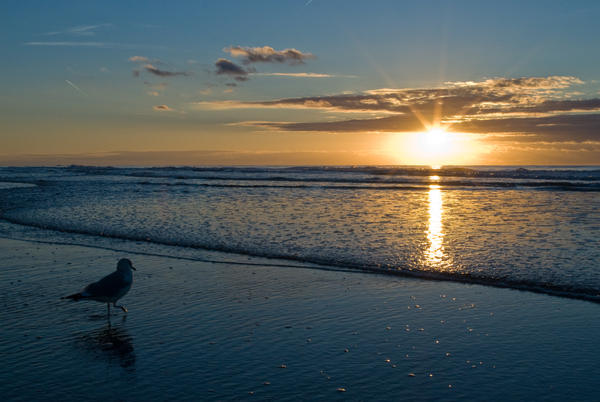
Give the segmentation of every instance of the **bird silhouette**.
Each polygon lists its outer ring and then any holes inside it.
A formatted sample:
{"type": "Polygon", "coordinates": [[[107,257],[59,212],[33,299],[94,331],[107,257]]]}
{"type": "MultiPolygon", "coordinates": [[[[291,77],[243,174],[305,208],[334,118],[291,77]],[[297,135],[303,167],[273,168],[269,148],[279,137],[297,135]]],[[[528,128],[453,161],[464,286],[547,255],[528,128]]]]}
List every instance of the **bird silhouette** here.
{"type": "Polygon", "coordinates": [[[95,282],[88,285],[80,292],[67,296],[62,299],[70,299],[74,301],[85,300],[92,300],[100,302],[107,303],[108,316],[110,316],[110,302],[115,307],[121,308],[125,312],[129,311],[123,306],[115,303],[128,293],[132,285],[133,279],[133,274],[132,270],[136,270],[129,259],[123,258],[118,262],[116,271],[95,282]]]}

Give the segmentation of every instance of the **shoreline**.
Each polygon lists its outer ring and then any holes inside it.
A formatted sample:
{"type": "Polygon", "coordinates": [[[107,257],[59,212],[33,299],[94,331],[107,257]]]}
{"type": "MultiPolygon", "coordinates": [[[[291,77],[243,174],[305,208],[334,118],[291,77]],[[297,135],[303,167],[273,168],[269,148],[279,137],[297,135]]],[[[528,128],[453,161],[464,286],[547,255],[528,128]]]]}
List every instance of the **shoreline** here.
{"type": "Polygon", "coordinates": [[[5,330],[0,351],[5,358],[0,367],[0,390],[9,400],[72,399],[114,399],[114,389],[120,389],[124,400],[139,400],[158,396],[180,400],[297,399],[351,399],[476,400],[537,399],[586,400],[595,397],[600,335],[596,304],[529,292],[444,281],[432,281],[386,275],[362,275],[357,271],[333,271],[203,262],[139,254],[131,257],[138,269],[131,292],[120,301],[129,309],[129,314],[115,314],[108,329],[103,304],[91,302],[68,303],[59,298],[114,270],[117,259],[126,253],[84,246],[44,244],[0,238],[0,250],[4,259],[1,297],[5,330]]]}
{"type": "Polygon", "coordinates": [[[212,249],[201,246],[183,245],[140,238],[133,238],[115,235],[101,235],[84,231],[70,230],[19,222],[3,216],[0,221],[15,226],[61,234],[101,238],[109,241],[119,241],[132,244],[146,243],[153,246],[193,250],[213,254],[235,256],[229,260],[210,259],[198,257],[186,257],[142,251],[128,251],[115,248],[73,242],[32,239],[15,237],[0,234],[0,239],[28,241],[44,244],[88,247],[117,252],[127,252],[135,254],[210,263],[249,266],[255,265],[287,268],[316,269],[343,272],[354,272],[404,278],[410,278],[428,281],[460,283],[467,285],[474,285],[527,292],[600,304],[600,293],[594,289],[575,289],[567,290],[555,285],[544,286],[534,283],[506,280],[499,281],[486,278],[478,278],[465,273],[460,275],[442,272],[410,270],[376,269],[368,267],[360,267],[348,266],[343,264],[335,265],[325,262],[314,262],[299,258],[287,256],[269,256],[224,249],[212,249]],[[245,258],[254,259],[258,262],[240,261],[245,258]],[[273,264],[269,261],[281,261],[273,264]]]}

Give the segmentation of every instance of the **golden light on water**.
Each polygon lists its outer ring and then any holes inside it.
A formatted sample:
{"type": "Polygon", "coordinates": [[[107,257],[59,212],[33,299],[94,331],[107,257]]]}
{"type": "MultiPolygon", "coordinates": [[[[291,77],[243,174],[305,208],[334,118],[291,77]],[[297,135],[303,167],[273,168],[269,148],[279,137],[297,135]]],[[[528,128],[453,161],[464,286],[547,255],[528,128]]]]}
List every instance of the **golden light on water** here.
{"type": "MultiPolygon", "coordinates": [[[[441,186],[433,184],[429,186],[428,198],[429,204],[429,218],[427,236],[429,246],[425,253],[426,260],[428,264],[434,267],[440,267],[444,261],[444,252],[443,241],[444,235],[442,223],[443,208],[442,195],[440,187],[441,186]]],[[[436,176],[431,176],[429,180],[434,181],[436,176]]]]}

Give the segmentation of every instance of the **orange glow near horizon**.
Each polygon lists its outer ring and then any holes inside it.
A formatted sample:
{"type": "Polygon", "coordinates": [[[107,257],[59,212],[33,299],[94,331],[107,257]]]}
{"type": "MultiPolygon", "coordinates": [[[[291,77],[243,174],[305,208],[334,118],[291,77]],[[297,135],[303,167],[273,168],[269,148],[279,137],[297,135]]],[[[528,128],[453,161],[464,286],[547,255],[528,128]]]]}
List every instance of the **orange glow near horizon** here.
{"type": "Polygon", "coordinates": [[[481,163],[480,157],[485,148],[473,134],[451,132],[440,126],[432,126],[428,131],[409,133],[394,133],[389,136],[386,146],[387,152],[397,160],[399,164],[414,165],[429,165],[433,169],[439,169],[444,165],[460,165],[481,163]]]}

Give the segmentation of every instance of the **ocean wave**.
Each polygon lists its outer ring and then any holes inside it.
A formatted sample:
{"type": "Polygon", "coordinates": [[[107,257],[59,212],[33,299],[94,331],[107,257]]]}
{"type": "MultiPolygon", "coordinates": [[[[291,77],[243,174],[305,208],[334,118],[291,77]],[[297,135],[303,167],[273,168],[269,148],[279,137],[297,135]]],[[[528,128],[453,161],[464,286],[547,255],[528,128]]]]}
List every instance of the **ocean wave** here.
{"type": "MultiPolygon", "coordinates": [[[[330,181],[316,180],[310,183],[324,183],[322,184],[242,184],[220,183],[201,183],[179,182],[172,183],[166,182],[151,182],[145,181],[134,183],[139,185],[146,186],[187,187],[241,188],[274,188],[297,189],[322,189],[347,190],[429,190],[431,185],[436,185],[442,188],[468,188],[479,187],[508,189],[531,188],[551,190],[572,191],[600,191],[600,184],[592,183],[554,182],[550,181],[530,182],[501,182],[497,181],[487,182],[449,181],[435,181],[420,183],[401,181],[386,182],[384,186],[378,182],[362,181],[349,182],[347,181],[330,181]],[[355,183],[355,185],[349,185],[343,183],[355,183]],[[323,184],[325,183],[341,183],[339,184],[323,184]],[[405,185],[413,183],[415,185],[405,185]]],[[[288,182],[295,182],[291,180],[288,182]]]]}
{"type": "Polygon", "coordinates": [[[0,190],[12,189],[19,188],[27,188],[34,187],[37,185],[30,183],[12,182],[8,182],[0,181],[0,190]]]}
{"type": "MultiPolygon", "coordinates": [[[[422,177],[436,176],[441,177],[464,177],[476,179],[496,178],[507,179],[600,181],[600,169],[596,167],[552,167],[548,166],[532,167],[459,167],[452,166],[436,169],[425,167],[392,167],[370,166],[343,167],[331,166],[309,167],[174,167],[128,168],[84,166],[72,165],[64,171],[89,175],[121,175],[141,177],[193,178],[207,180],[214,179],[245,180],[269,180],[273,181],[290,180],[312,181],[322,179],[316,176],[324,175],[339,180],[344,180],[338,174],[359,175],[365,180],[384,180],[395,176],[422,177]]],[[[348,180],[360,180],[355,177],[348,180]]]]}
{"type": "Polygon", "coordinates": [[[138,184],[147,185],[161,180],[166,186],[176,181],[201,187],[254,187],[359,189],[363,186],[368,188],[388,190],[420,188],[433,184],[449,188],[533,188],[570,191],[600,191],[600,170],[596,167],[537,167],[533,168],[513,167],[445,167],[438,169],[420,167],[162,167],[144,168],[81,166],[74,166],[59,168],[0,168],[0,181],[11,182],[16,181],[42,185],[48,182],[57,181],[91,180],[95,177],[101,180],[115,179],[120,177],[132,180],[136,178],[149,180],[138,184]]]}
{"type": "Polygon", "coordinates": [[[187,260],[222,264],[256,266],[267,266],[293,268],[303,268],[333,270],[340,270],[346,272],[359,272],[415,278],[424,280],[449,281],[533,292],[600,303],[600,289],[592,287],[568,286],[524,280],[513,280],[509,278],[498,278],[470,273],[412,269],[396,266],[371,265],[337,259],[318,257],[304,257],[270,252],[263,250],[251,250],[240,248],[181,241],[171,241],[163,239],[154,239],[147,236],[128,235],[75,229],[35,223],[17,219],[3,217],[0,220],[13,224],[54,231],[61,233],[82,235],[89,238],[90,242],[64,241],[54,241],[24,238],[19,240],[37,241],[44,243],[84,246],[128,252],[132,251],[98,245],[92,238],[96,237],[135,242],[137,247],[141,243],[153,244],[177,248],[198,249],[259,258],[270,260],[289,261],[291,263],[280,263],[257,262],[221,259],[214,259],[187,257],[175,254],[163,254],[141,251],[133,251],[138,254],[152,255],[187,260]],[[291,264],[293,261],[302,265],[291,264]]]}
{"type": "Polygon", "coordinates": [[[598,265],[597,218],[599,182],[593,179],[599,169],[581,168],[556,170],[546,167],[535,170],[538,176],[552,172],[553,179],[527,178],[530,169],[495,168],[479,169],[495,175],[473,178],[469,169],[448,168],[445,175],[429,175],[432,170],[418,167],[266,168],[160,168],[70,167],[66,168],[0,168],[0,182],[28,183],[31,188],[15,188],[0,192],[0,217],[11,223],[96,238],[118,239],[177,247],[218,251],[258,257],[283,259],[344,269],[500,286],[589,299],[600,298],[600,269],[598,265]],[[442,265],[450,269],[432,269],[431,258],[445,258],[442,265]],[[521,175],[517,178],[497,177],[498,172],[505,175],[521,175]],[[458,169],[462,176],[450,175],[458,169]]]}

